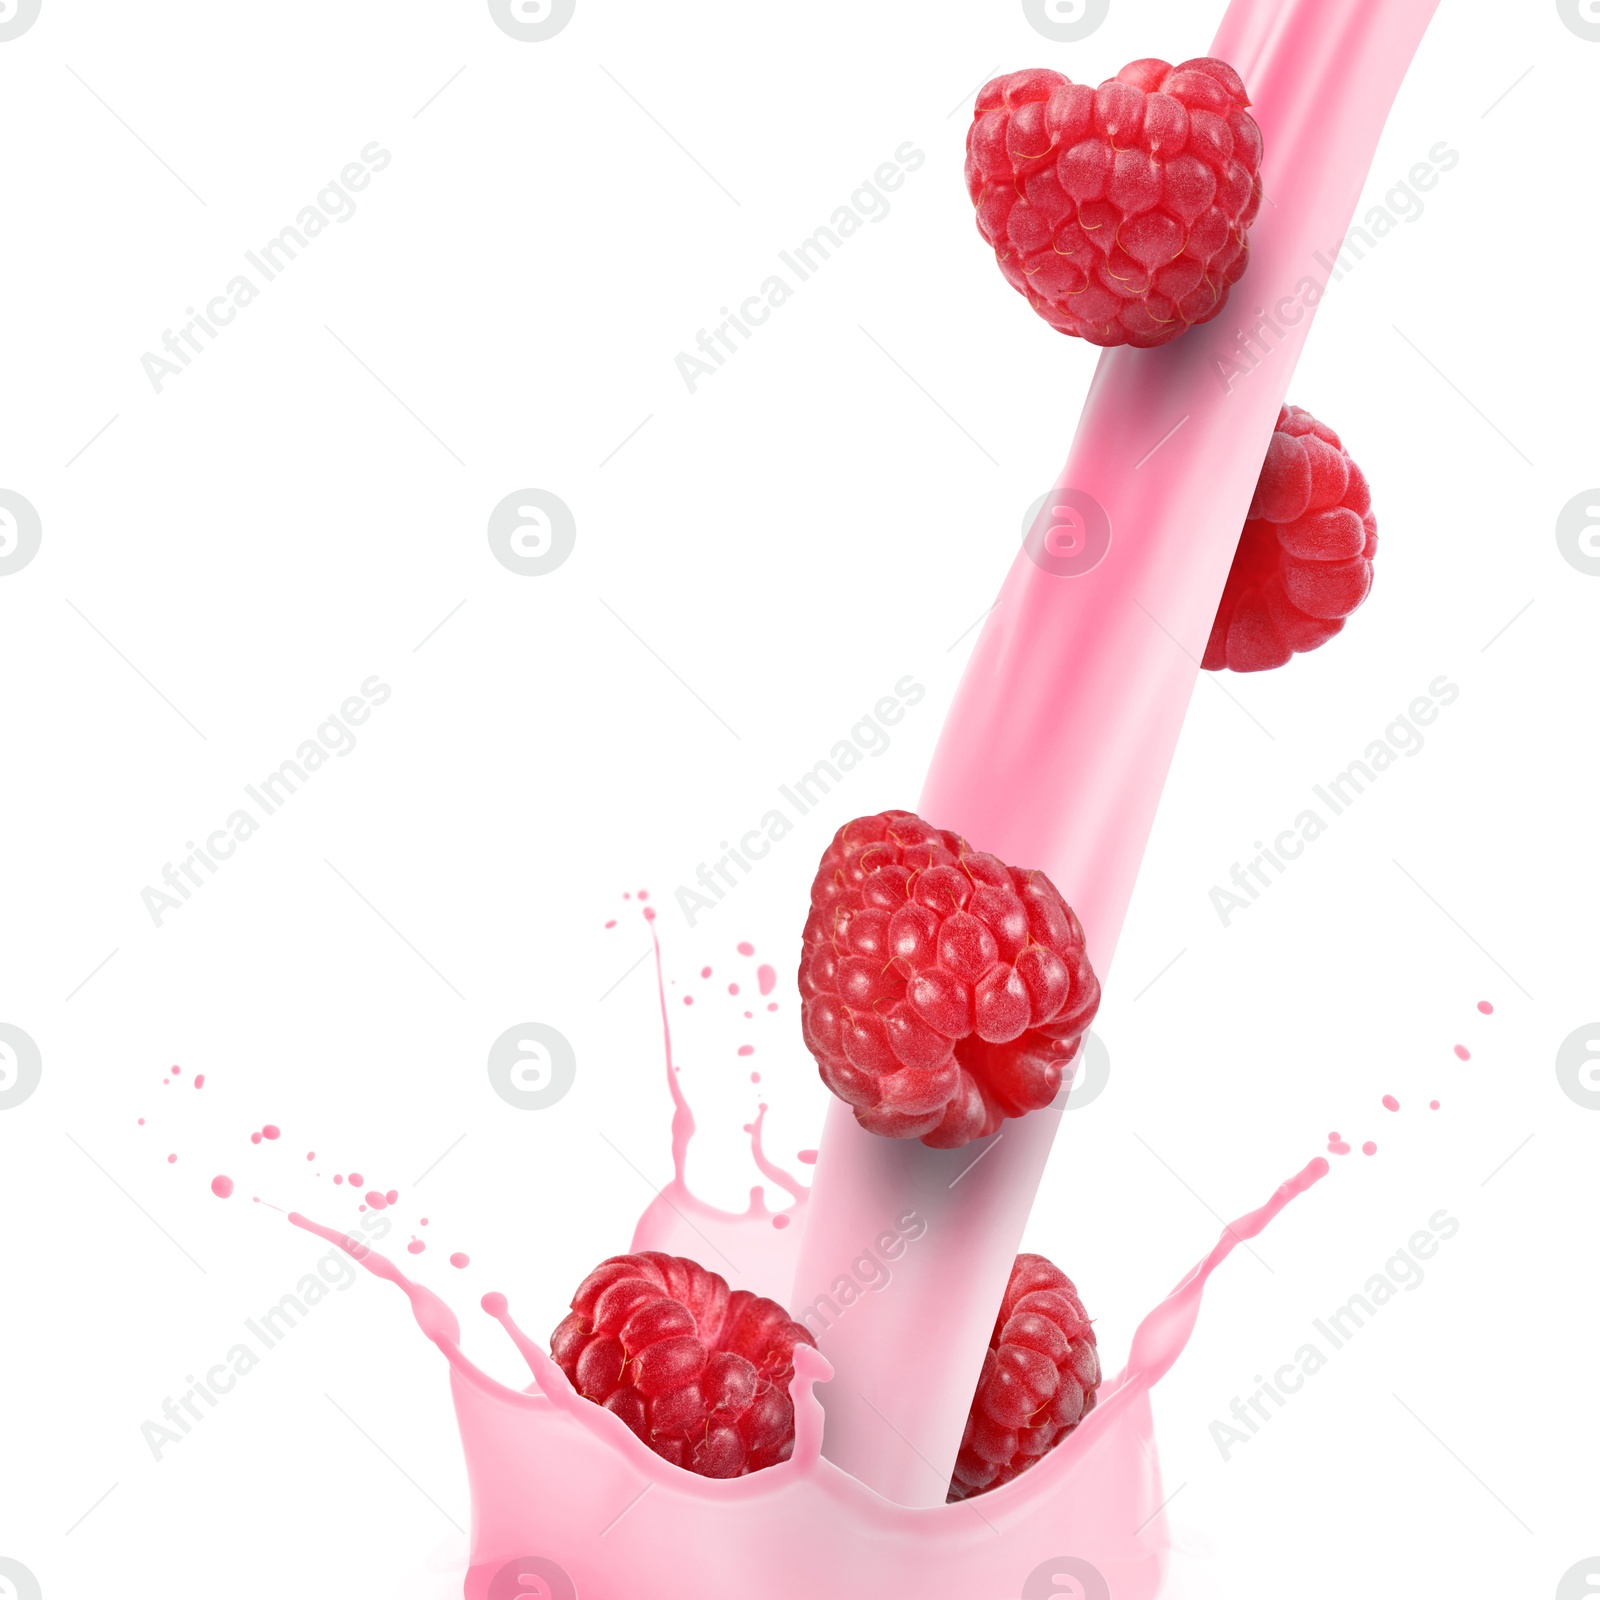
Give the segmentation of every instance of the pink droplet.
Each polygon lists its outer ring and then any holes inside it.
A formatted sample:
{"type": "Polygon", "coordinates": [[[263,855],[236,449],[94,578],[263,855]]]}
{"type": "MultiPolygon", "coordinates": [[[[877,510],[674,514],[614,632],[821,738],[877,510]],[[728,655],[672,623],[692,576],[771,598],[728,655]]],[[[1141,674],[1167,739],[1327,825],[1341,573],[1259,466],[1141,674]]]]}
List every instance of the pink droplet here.
{"type": "Polygon", "coordinates": [[[216,1197],[224,1199],[231,1197],[234,1191],[234,1183],[230,1176],[218,1175],[211,1181],[211,1191],[216,1197]]]}
{"type": "Polygon", "coordinates": [[[429,1218],[425,1216],[419,1219],[420,1226],[425,1227],[429,1226],[429,1218]]]}
{"type": "Polygon", "coordinates": [[[1382,1099],[1382,1103],[1385,1108],[1393,1113],[1399,1111],[1399,1101],[1392,1095],[1385,1095],[1382,1099]]]}
{"type": "Polygon", "coordinates": [[[167,1158],[167,1162],[170,1164],[175,1164],[178,1158],[176,1153],[170,1153],[167,1158]]]}
{"type": "Polygon", "coordinates": [[[470,1263],[470,1258],[465,1252],[454,1252],[449,1259],[451,1265],[458,1269],[465,1269],[470,1263]]]}
{"type": "Polygon", "coordinates": [[[492,1317],[500,1317],[508,1311],[508,1302],[504,1294],[497,1292],[491,1292],[484,1295],[481,1299],[480,1304],[483,1310],[492,1317]]]}
{"type": "Polygon", "coordinates": [[[1343,1156],[1350,1153],[1351,1146],[1340,1138],[1338,1132],[1330,1132],[1328,1150],[1332,1153],[1343,1156]]]}
{"type": "Polygon", "coordinates": [[[358,1172],[351,1172],[348,1176],[348,1180],[351,1185],[360,1188],[364,1181],[362,1174],[358,1172]]]}
{"type": "Polygon", "coordinates": [[[743,1017],[747,1020],[753,1020],[753,1014],[750,1010],[743,1011],[743,1017]]]}
{"type": "Polygon", "coordinates": [[[197,1074],[193,1081],[194,1087],[198,1090],[204,1087],[206,1079],[205,1074],[197,1074]]]}
{"type": "Polygon", "coordinates": [[[736,947],[739,954],[746,957],[752,956],[755,953],[753,944],[747,941],[740,941],[736,947]]]}
{"type": "Polygon", "coordinates": [[[706,966],[701,969],[700,975],[702,979],[708,979],[712,974],[712,967],[706,966]]]}
{"type": "Polygon", "coordinates": [[[617,919],[609,919],[604,925],[606,929],[614,928],[617,924],[617,919]]]}
{"type": "Polygon", "coordinates": [[[1493,1014],[1494,1008],[1491,1002],[1485,1000],[1477,1003],[1477,1008],[1479,1012],[1486,1015],[1493,1014]]]}
{"type": "Polygon", "coordinates": [[[278,1126],[271,1124],[265,1124],[261,1130],[264,1138],[270,1141],[274,1141],[278,1139],[281,1131],[278,1126]]]}
{"type": "Polygon", "coordinates": [[[1430,1101],[1430,1110],[1436,1110],[1440,1109],[1440,1103],[1437,1099],[1430,1101]]]}
{"type": "Polygon", "coordinates": [[[1454,1053],[1460,1060],[1465,1061],[1470,1060],[1470,1052],[1465,1046],[1458,1044],[1454,1048],[1454,1053]]]}
{"type": "Polygon", "coordinates": [[[138,1125],[143,1126],[145,1125],[145,1120],[142,1116],[138,1120],[138,1125]]]}
{"type": "Polygon", "coordinates": [[[648,891],[642,889],[636,892],[638,900],[643,901],[648,900],[648,891]]]}
{"type": "Polygon", "coordinates": [[[332,1181],[337,1185],[341,1185],[345,1182],[343,1175],[339,1174],[335,1174],[332,1181]]]}
{"type": "Polygon", "coordinates": [[[772,1222],[772,1226],[776,1229],[783,1229],[789,1227],[790,1219],[787,1215],[781,1214],[773,1215],[772,1222]]]}
{"type": "Polygon", "coordinates": [[[259,1145],[262,1141],[262,1134],[259,1131],[251,1133],[250,1138],[252,1144],[259,1145]]]}
{"type": "Polygon", "coordinates": [[[731,995],[736,995],[740,992],[738,983],[730,983],[727,987],[727,992],[731,995]]]}
{"type": "Polygon", "coordinates": [[[391,1206],[397,1203],[399,1196],[398,1191],[391,1189],[385,1193],[385,1199],[387,1204],[391,1206]]]}
{"type": "Polygon", "coordinates": [[[751,1072],[750,1077],[750,1081],[754,1084],[758,1084],[761,1080],[761,1076],[759,1072],[751,1072]]]}
{"type": "Polygon", "coordinates": [[[654,907],[646,907],[643,914],[646,920],[652,922],[656,919],[656,913],[654,907]]]}
{"type": "Polygon", "coordinates": [[[315,1151],[308,1151],[305,1159],[309,1162],[315,1159],[315,1151]]]}
{"type": "Polygon", "coordinates": [[[1377,1144],[1370,1140],[1363,1143],[1362,1147],[1362,1151],[1365,1155],[1370,1156],[1375,1154],[1377,1150],[1377,1144]]]}
{"type": "Polygon", "coordinates": [[[770,1002],[766,1008],[768,1012],[776,1012],[779,1008],[778,1003],[774,1002],[770,1002]]]}
{"type": "Polygon", "coordinates": [[[741,1057],[747,1057],[753,1054],[753,1046],[747,1044],[739,1047],[737,1053],[741,1057]]]}
{"type": "Polygon", "coordinates": [[[426,1248],[424,1241],[414,1237],[407,1246],[408,1252],[412,1254],[419,1254],[424,1252],[426,1248]]]}
{"type": "Polygon", "coordinates": [[[383,1210],[389,1205],[384,1195],[375,1190],[367,1192],[365,1197],[367,1204],[375,1210],[383,1210]]]}
{"type": "Polygon", "coordinates": [[[682,999],[682,1003],[686,1006],[691,1006],[694,1002],[693,996],[689,995],[685,995],[682,999]]]}
{"type": "Polygon", "coordinates": [[[777,976],[773,967],[767,964],[761,964],[757,970],[757,975],[759,990],[763,996],[770,994],[776,985],[777,976]]]}
{"type": "Polygon", "coordinates": [[[172,1076],[176,1077],[181,1075],[182,1070],[181,1066],[174,1065],[169,1069],[172,1076]]]}
{"type": "Polygon", "coordinates": [[[798,1152],[797,1158],[801,1163],[809,1165],[814,1165],[818,1158],[818,1151],[815,1149],[805,1149],[798,1152]]]}

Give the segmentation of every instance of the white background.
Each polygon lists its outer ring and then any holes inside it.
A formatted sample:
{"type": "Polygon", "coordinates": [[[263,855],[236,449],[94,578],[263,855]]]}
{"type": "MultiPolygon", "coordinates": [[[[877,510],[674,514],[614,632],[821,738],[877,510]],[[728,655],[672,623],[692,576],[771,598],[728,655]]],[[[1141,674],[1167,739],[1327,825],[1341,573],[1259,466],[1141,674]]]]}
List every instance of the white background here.
{"type": "MultiPolygon", "coordinates": [[[[1058,472],[1096,357],[1033,318],[975,235],[959,172],[972,90],[995,70],[1044,64],[1094,83],[1135,57],[1203,54],[1222,6],[1127,0],[1082,44],[1045,41],[1013,3],[786,7],[586,0],[558,38],[517,43],[478,5],[45,5],[36,25],[0,48],[5,290],[0,483],[39,509],[42,550],[0,585],[1,1018],[38,1042],[43,1084],[0,1120],[0,1552],[34,1571],[45,1594],[448,1594],[469,1510],[442,1365],[382,1284],[334,1296],[158,1464],[139,1429],[321,1254],[249,1195],[350,1220],[334,1170],[402,1189],[397,1238],[428,1236],[415,1270],[463,1310],[469,1350],[508,1377],[517,1366],[474,1302],[492,1286],[541,1334],[587,1268],[618,1248],[668,1163],[656,1004],[634,889],[659,899],[668,974],[706,998],[677,1016],[684,1077],[702,1121],[691,1177],[709,1199],[739,1205],[753,1177],[739,1129],[764,1093],[777,1157],[816,1143],[826,1099],[797,1035],[792,975],[810,870],[838,822],[916,796],[941,716],[1032,501],[1058,472]],[[908,673],[929,691],[874,757],[692,930],[670,895],[908,673]],[[359,736],[158,930],[139,895],[374,673],[394,691],[359,736]],[[870,224],[692,396],[673,361],[908,140],[928,158],[870,224]],[[158,395],[139,361],[375,139],[393,156],[357,202],[158,395]],[[578,1052],[577,1087],[551,1111],[514,1111],[488,1085],[489,1043],[525,1019],[559,1027],[578,1052]],[[515,576],[489,550],[489,510],[525,486],[560,495],[577,519],[576,552],[550,576],[515,576]],[[778,967],[780,1012],[745,1022],[717,986],[750,975],[738,939],[778,967]]],[[[1597,1552],[1594,1176],[1600,1120],[1557,1086],[1556,1047],[1595,1016],[1594,631],[1600,583],[1560,557],[1558,512],[1595,481],[1592,110],[1600,55],[1544,1],[1445,0],[1382,140],[1364,210],[1443,140],[1461,163],[1326,300],[1290,396],[1337,426],[1374,484],[1382,540],[1374,595],[1339,640],[1274,674],[1199,684],[1097,1028],[1113,1059],[1107,1092],[1067,1123],[1027,1238],[1078,1280],[1114,1370],[1136,1320],[1236,1216],[1340,1132],[1373,1140],[1225,1271],[1156,1406],[1184,1591],[1238,1596],[1554,1592],[1564,1571],[1597,1552]],[[1207,1429],[1442,1207],[1460,1234],[1260,1435],[1224,1462],[1207,1429]],[[1224,929],[1207,894],[1443,673],[1460,699],[1262,899],[1224,929]]]]}

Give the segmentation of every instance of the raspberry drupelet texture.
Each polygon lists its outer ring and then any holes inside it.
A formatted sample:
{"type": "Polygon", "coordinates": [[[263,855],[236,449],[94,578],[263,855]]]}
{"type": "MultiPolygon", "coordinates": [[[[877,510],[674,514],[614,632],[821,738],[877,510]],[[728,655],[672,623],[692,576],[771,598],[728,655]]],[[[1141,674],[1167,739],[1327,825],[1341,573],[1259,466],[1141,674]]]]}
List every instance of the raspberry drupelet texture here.
{"type": "Polygon", "coordinates": [[[947,1498],[956,1502],[1011,1481],[1058,1444],[1093,1407],[1101,1375],[1095,1335],[1073,1283],[1043,1255],[1023,1254],[1016,1258],[966,1426],[947,1498]]]}
{"type": "Polygon", "coordinates": [[[1280,413],[1202,661],[1209,670],[1260,671],[1284,665],[1294,653],[1312,651],[1342,630],[1346,618],[1364,601],[1371,587],[1377,532],[1368,483],[1333,430],[1302,409],[1286,405],[1280,413]]]}
{"type": "Polygon", "coordinates": [[[799,976],[804,1037],[829,1088],[849,1104],[866,1130],[893,1138],[916,1138],[934,1148],[955,1148],[994,1132],[1003,1119],[1043,1108],[1053,1102],[1099,1003],[1099,989],[1077,917],[1043,872],[1012,867],[903,810],[847,822],[833,838],[814,879],[799,976]]]}
{"type": "Polygon", "coordinates": [[[551,1354],[580,1394],[614,1412],[656,1453],[672,1464],[711,1478],[735,1478],[787,1460],[794,1445],[794,1415],[788,1387],[794,1372],[793,1351],[797,1343],[814,1344],[811,1334],[774,1302],[744,1290],[732,1291],[724,1278],[686,1259],[648,1252],[608,1258],[586,1277],[571,1301],[572,1310],[551,1336],[551,1354]]]}
{"type": "Polygon", "coordinates": [[[1247,232],[1260,207],[1262,139],[1240,76],[1223,61],[1201,57],[1173,67],[1155,58],[1136,61],[1095,89],[1043,68],[998,76],[979,91],[967,144],[966,179],[981,236],[993,247],[1002,273],[1052,327],[1097,345],[1155,347],[1218,315],[1248,262],[1247,232]]]}

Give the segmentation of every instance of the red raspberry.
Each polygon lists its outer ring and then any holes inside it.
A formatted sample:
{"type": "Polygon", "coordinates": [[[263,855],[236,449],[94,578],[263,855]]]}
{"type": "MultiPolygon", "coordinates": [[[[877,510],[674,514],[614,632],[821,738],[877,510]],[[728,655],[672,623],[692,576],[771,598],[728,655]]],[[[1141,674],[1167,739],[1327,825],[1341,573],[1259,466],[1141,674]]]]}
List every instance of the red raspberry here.
{"type": "Polygon", "coordinates": [[[1280,413],[1203,658],[1203,666],[1209,670],[1259,671],[1284,665],[1293,653],[1311,651],[1342,630],[1345,618],[1363,602],[1370,590],[1377,535],[1369,485],[1333,430],[1300,408],[1285,406],[1280,413]]]}
{"type": "Polygon", "coordinates": [[[850,821],[835,834],[814,878],[799,975],[804,1037],[829,1088],[853,1107],[863,1128],[892,1138],[916,1138],[934,1148],[954,1148],[994,1132],[1002,1120],[1050,1105],[1098,1005],[1099,991],[1078,919],[1043,872],[1014,868],[902,810],[850,821]]]}
{"type": "Polygon", "coordinates": [[[1052,327],[1099,345],[1159,346],[1217,315],[1248,264],[1247,231],[1260,208],[1262,139],[1239,75],[1223,61],[1201,57],[1173,67],[1155,58],[1136,61],[1094,90],[1045,68],[998,76],[979,92],[967,144],[966,178],[980,233],[994,249],[1002,273],[1052,327]]]}
{"type": "Polygon", "coordinates": [[[793,1352],[796,1343],[814,1344],[811,1334],[774,1302],[745,1291],[731,1292],[725,1279],[689,1260],[649,1252],[608,1258],[585,1278],[551,1341],[551,1354],[580,1394],[618,1415],[656,1453],[673,1464],[715,1479],[741,1476],[789,1459],[794,1443],[794,1413],[787,1387],[794,1374],[793,1352]]]}
{"type": "Polygon", "coordinates": [[[1058,1444],[1093,1407],[1101,1375],[1095,1334],[1073,1283],[1044,1256],[1023,1253],[1016,1258],[967,1421],[947,1500],[957,1501],[1008,1483],[1058,1444]]]}

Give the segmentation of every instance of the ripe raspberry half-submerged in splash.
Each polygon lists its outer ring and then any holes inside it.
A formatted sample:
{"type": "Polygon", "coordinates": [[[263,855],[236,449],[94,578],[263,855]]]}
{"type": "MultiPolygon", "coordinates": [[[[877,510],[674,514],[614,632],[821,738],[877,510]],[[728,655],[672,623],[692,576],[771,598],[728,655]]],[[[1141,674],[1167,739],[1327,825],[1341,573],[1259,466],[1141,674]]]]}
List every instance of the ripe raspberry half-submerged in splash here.
{"type": "Polygon", "coordinates": [[[1011,1481],[1057,1445],[1093,1407],[1101,1375],[1095,1334],[1073,1283],[1044,1256],[1023,1253],[1016,1258],[969,1415],[947,1500],[963,1500],[1011,1481]]]}
{"type": "Polygon", "coordinates": [[[1370,487],[1335,431],[1301,408],[1286,405],[1280,413],[1202,661],[1207,670],[1262,671],[1286,664],[1293,654],[1314,650],[1343,629],[1346,618],[1362,604],[1371,589],[1377,532],[1370,487]]]}
{"type": "Polygon", "coordinates": [[[967,144],[966,179],[981,236],[993,247],[1002,273],[1052,327],[1097,345],[1160,346],[1218,315],[1249,261],[1247,233],[1260,207],[1262,139],[1240,76],[1223,61],[1201,57],[1173,67],[1155,58],[1136,61],[1094,90],[1045,68],[998,76],[979,91],[967,144]]]}
{"type": "Polygon", "coordinates": [[[788,1460],[794,1445],[794,1412],[787,1388],[794,1374],[793,1352],[797,1343],[814,1344],[811,1334],[774,1302],[744,1290],[732,1291],[724,1278],[690,1261],[653,1251],[608,1258],[585,1278],[571,1301],[572,1310],[551,1336],[551,1355],[580,1394],[619,1416],[638,1437],[666,1461],[709,1478],[733,1478],[788,1460]]]}
{"type": "Polygon", "coordinates": [[[934,1148],[955,1148],[996,1131],[1002,1121],[1051,1104],[1099,1004],[1099,985],[1087,956],[1083,929],[1054,884],[1040,871],[1012,867],[906,811],[890,811],[849,822],[835,834],[814,879],[799,976],[804,1037],[830,1090],[851,1105],[864,1129],[887,1137],[916,1138],[934,1148]]]}

